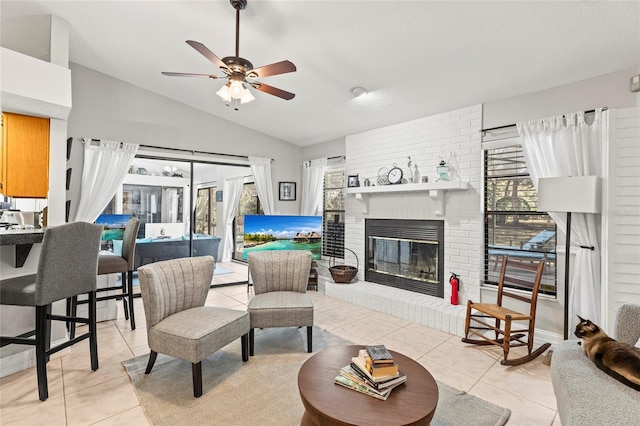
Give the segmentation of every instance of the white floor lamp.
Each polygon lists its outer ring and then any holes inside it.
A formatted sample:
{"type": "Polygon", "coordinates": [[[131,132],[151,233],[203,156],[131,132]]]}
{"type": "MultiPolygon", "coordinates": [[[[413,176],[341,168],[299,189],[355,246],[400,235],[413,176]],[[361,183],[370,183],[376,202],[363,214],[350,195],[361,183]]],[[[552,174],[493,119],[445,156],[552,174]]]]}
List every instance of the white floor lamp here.
{"type": "MultiPolygon", "coordinates": [[[[579,176],[577,177],[567,177],[539,178],[538,183],[538,199],[537,210],[551,212],[566,212],[567,218],[565,261],[564,322],[564,340],[568,340],[569,314],[569,293],[571,229],[571,213],[590,213],[594,214],[600,212],[601,187],[600,180],[597,176],[579,176]]],[[[594,247],[582,247],[582,248],[594,250],[594,247]]]]}

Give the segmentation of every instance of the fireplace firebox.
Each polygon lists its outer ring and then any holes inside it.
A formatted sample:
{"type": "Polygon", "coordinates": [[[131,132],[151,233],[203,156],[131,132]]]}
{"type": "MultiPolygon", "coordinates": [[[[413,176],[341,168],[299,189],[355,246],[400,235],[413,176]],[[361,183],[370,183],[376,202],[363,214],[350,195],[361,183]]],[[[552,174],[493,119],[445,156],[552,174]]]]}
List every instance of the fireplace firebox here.
{"type": "Polygon", "coordinates": [[[443,298],[444,290],[444,222],[435,220],[385,219],[365,219],[365,253],[366,257],[365,280],[371,282],[443,298]]]}

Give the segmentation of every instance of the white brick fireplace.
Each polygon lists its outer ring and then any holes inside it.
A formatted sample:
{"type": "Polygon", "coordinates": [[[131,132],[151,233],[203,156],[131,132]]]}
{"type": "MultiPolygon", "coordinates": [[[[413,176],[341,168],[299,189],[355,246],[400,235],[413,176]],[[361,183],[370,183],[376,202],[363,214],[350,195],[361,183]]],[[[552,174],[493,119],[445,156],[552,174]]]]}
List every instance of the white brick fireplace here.
{"type": "MultiPolygon", "coordinates": [[[[346,175],[359,175],[361,186],[366,178],[377,185],[378,172],[391,169],[395,165],[403,169],[405,177],[409,176],[408,160],[417,165],[421,176],[427,176],[430,184],[438,180],[436,168],[442,158],[449,164],[450,181],[468,182],[468,189],[440,190],[436,193],[425,190],[404,192],[401,184],[380,192],[367,193],[365,199],[354,193],[346,193],[345,246],[357,254],[360,265],[357,282],[350,284],[334,284],[329,278],[325,288],[328,295],[355,303],[444,331],[463,335],[464,307],[450,305],[451,288],[448,284],[449,273],[454,272],[461,277],[460,304],[464,305],[468,299],[479,300],[482,269],[482,243],[481,178],[482,174],[481,125],[482,106],[478,105],[419,119],[350,136],[346,140],[346,175]],[[364,227],[366,218],[379,219],[427,219],[444,221],[444,261],[445,291],[443,299],[364,281],[364,227]]],[[[347,251],[345,263],[355,265],[355,260],[347,251]]]]}

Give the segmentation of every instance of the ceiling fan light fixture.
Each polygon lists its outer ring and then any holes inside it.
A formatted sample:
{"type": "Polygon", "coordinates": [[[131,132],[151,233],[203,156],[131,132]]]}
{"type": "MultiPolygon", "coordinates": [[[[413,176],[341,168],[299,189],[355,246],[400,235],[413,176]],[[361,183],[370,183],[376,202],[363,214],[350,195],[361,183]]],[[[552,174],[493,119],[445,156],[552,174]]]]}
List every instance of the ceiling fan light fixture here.
{"type": "Polygon", "coordinates": [[[247,88],[245,88],[245,91],[243,95],[240,100],[240,103],[243,104],[253,101],[255,98],[252,94],[250,90],[247,88]]]}
{"type": "Polygon", "coordinates": [[[234,80],[230,82],[229,87],[229,93],[232,99],[240,99],[243,97],[245,90],[246,90],[244,85],[241,81],[237,80],[234,80]]]}
{"type": "Polygon", "coordinates": [[[220,90],[216,92],[217,95],[221,97],[224,101],[229,102],[231,102],[231,96],[229,88],[229,83],[223,85],[220,90]]]}
{"type": "Polygon", "coordinates": [[[171,76],[190,77],[226,78],[228,82],[215,93],[229,105],[235,100],[236,110],[238,104],[250,102],[255,99],[248,86],[264,93],[278,97],[285,100],[292,100],[296,95],[278,88],[255,81],[247,81],[247,79],[263,78],[297,71],[296,66],[291,62],[286,60],[255,68],[251,62],[239,56],[239,35],[240,11],[245,9],[247,5],[247,0],[229,0],[236,13],[235,55],[220,58],[212,52],[202,43],[192,40],[186,40],[186,43],[220,69],[226,75],[221,77],[211,74],[167,72],[162,72],[163,75],[171,76]]]}

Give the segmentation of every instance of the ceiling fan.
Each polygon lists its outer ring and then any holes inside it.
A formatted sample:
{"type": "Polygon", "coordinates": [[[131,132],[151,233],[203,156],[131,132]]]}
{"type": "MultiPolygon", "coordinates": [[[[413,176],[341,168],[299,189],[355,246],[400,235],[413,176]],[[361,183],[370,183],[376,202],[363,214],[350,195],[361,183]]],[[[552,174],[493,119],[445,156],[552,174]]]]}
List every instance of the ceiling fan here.
{"type": "Polygon", "coordinates": [[[162,75],[184,77],[202,77],[214,79],[227,77],[227,83],[216,93],[229,104],[233,101],[242,103],[246,103],[255,99],[247,86],[250,86],[262,92],[276,96],[286,100],[292,100],[296,95],[283,90],[254,80],[256,79],[296,71],[296,66],[291,62],[287,60],[260,67],[254,69],[251,62],[239,56],[239,33],[240,11],[246,8],[247,0],[229,0],[236,11],[236,23],[235,56],[228,56],[221,59],[209,50],[206,46],[199,42],[187,39],[188,44],[219,68],[226,75],[220,77],[214,74],[181,73],[175,72],[162,72],[162,75]]]}

